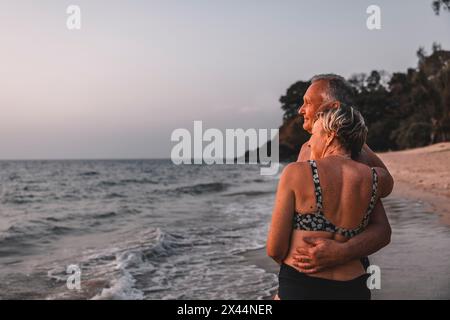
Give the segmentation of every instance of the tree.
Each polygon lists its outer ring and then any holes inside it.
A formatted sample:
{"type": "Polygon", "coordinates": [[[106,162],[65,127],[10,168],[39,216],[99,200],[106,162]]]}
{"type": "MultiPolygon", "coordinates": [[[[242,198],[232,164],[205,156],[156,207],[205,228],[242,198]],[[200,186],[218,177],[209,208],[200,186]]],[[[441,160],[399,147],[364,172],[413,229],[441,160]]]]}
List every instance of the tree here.
{"type": "Polygon", "coordinates": [[[355,73],[357,74],[353,74],[348,80],[348,81],[355,89],[357,94],[362,92],[365,89],[367,76],[365,73],[355,73]]]}
{"type": "Polygon", "coordinates": [[[436,0],[432,2],[432,7],[436,15],[439,15],[442,8],[442,10],[445,10],[450,11],[450,0],[436,0]]]}
{"type": "MultiPolygon", "coordinates": [[[[407,69],[406,72],[397,72],[390,75],[383,71],[373,70],[369,74],[361,73],[353,74],[348,80],[355,90],[354,104],[361,112],[369,129],[367,140],[368,145],[376,151],[406,149],[450,140],[450,51],[443,50],[436,42],[433,46],[433,52],[428,55],[422,46],[417,52],[418,60],[417,67],[407,69]]],[[[279,99],[285,112],[283,124],[280,130],[280,155],[285,159],[295,159],[302,144],[308,139],[308,135],[301,127],[301,117],[297,116],[298,107],[302,104],[303,96],[310,83],[302,81],[298,81],[289,87],[285,95],[279,99]]]]}
{"type": "Polygon", "coordinates": [[[424,47],[419,47],[419,48],[416,53],[417,56],[419,60],[419,65],[424,61],[427,55],[427,54],[424,47]]]}
{"type": "Polygon", "coordinates": [[[386,150],[395,148],[394,143],[390,137],[390,133],[395,127],[395,121],[391,121],[393,120],[389,98],[389,93],[387,89],[387,84],[384,84],[387,72],[374,70],[368,76],[362,73],[353,75],[348,81],[356,90],[355,101],[355,105],[361,112],[369,129],[367,140],[368,144],[375,150],[386,150]]]}
{"type": "Polygon", "coordinates": [[[298,81],[289,87],[285,95],[281,96],[279,101],[283,104],[281,107],[284,112],[283,119],[286,120],[297,116],[298,109],[303,103],[303,97],[306,91],[310,85],[310,82],[298,81]]]}
{"type": "Polygon", "coordinates": [[[442,50],[442,46],[438,43],[437,42],[433,42],[432,47],[432,52],[434,53],[438,51],[441,51],[442,50]]]}

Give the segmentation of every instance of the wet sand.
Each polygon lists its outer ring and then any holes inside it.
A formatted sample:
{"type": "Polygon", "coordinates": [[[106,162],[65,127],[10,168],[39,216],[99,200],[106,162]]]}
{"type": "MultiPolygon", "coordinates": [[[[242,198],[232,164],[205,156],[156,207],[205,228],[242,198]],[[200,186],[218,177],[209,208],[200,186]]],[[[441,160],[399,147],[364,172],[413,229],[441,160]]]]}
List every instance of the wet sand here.
{"type": "Polygon", "coordinates": [[[395,183],[393,195],[404,197],[410,199],[418,199],[431,205],[434,212],[438,214],[442,223],[450,225],[450,142],[446,142],[420,148],[402,151],[382,153],[378,154],[390,171],[394,179],[395,183]]]}
{"type": "MultiPolygon", "coordinates": [[[[372,299],[450,299],[450,253],[448,249],[450,245],[450,143],[442,143],[427,147],[403,151],[378,154],[385,163],[395,178],[395,185],[393,193],[383,201],[393,230],[391,242],[387,247],[370,257],[372,264],[378,265],[381,269],[381,289],[372,291],[372,299]]],[[[279,265],[266,255],[264,248],[247,252],[243,255],[249,262],[265,270],[269,273],[278,274],[279,265]]],[[[271,299],[275,293],[270,296],[264,299],[271,299]]]]}

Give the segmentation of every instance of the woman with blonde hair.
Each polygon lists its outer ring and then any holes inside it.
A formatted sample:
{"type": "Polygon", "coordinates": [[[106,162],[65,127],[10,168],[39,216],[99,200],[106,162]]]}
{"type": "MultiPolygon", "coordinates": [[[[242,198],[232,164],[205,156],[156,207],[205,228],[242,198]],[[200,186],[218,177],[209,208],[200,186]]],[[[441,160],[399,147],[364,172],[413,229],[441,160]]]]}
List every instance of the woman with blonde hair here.
{"type": "Polygon", "coordinates": [[[337,108],[330,108],[320,112],[316,116],[309,142],[312,157],[309,161],[292,163],[285,167],[279,181],[267,244],[267,254],[280,264],[278,298],[282,299],[370,299],[370,291],[366,286],[367,274],[358,258],[346,263],[311,274],[302,273],[296,269],[293,257],[298,247],[306,246],[304,237],[323,237],[343,242],[363,231],[367,225],[372,211],[378,198],[387,196],[392,188],[389,174],[384,168],[372,168],[351,159],[357,156],[365,142],[367,134],[367,128],[363,118],[359,112],[351,107],[341,105],[337,108]]]}

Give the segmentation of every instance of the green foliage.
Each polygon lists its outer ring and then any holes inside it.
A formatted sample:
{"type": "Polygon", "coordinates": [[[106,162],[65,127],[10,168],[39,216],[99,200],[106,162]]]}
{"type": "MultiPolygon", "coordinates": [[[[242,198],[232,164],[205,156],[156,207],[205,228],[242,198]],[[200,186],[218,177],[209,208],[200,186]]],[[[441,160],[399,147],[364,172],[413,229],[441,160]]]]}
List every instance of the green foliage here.
{"type": "MultiPolygon", "coordinates": [[[[409,69],[404,73],[395,73],[389,76],[386,72],[373,70],[369,75],[362,73],[352,75],[348,80],[355,90],[355,106],[360,110],[364,117],[369,130],[367,141],[370,147],[378,151],[403,149],[423,146],[434,143],[450,140],[450,51],[442,50],[439,44],[433,44],[433,52],[428,56],[423,48],[418,49],[418,67],[409,69]]],[[[292,85],[280,99],[284,113],[285,121],[297,115],[298,108],[302,103],[302,98],[310,83],[299,81],[292,85]]],[[[299,141],[300,145],[305,141],[299,141]]]]}
{"type": "Polygon", "coordinates": [[[410,119],[412,120],[402,122],[399,128],[391,132],[391,138],[395,140],[396,143],[404,148],[410,148],[426,146],[430,143],[430,138],[432,127],[430,123],[425,122],[421,122],[410,119]]]}

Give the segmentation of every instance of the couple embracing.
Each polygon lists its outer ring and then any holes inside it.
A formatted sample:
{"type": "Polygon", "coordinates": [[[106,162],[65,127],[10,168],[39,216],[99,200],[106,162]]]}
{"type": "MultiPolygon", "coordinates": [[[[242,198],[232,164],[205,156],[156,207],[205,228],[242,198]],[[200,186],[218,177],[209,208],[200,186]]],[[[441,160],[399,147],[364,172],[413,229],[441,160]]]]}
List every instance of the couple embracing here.
{"type": "Polygon", "coordinates": [[[280,265],[278,293],[275,298],[283,300],[296,299],[370,299],[371,295],[366,283],[369,276],[366,272],[369,263],[367,256],[379,250],[390,242],[391,229],[380,199],[389,195],[393,187],[393,180],[385,166],[366,144],[367,128],[363,118],[353,103],[353,89],[342,77],[330,74],[312,77],[310,86],[306,92],[299,113],[304,119],[303,128],[311,134],[311,138],[302,146],[297,162],[287,165],[280,176],[267,243],[267,254],[280,265]]]}

